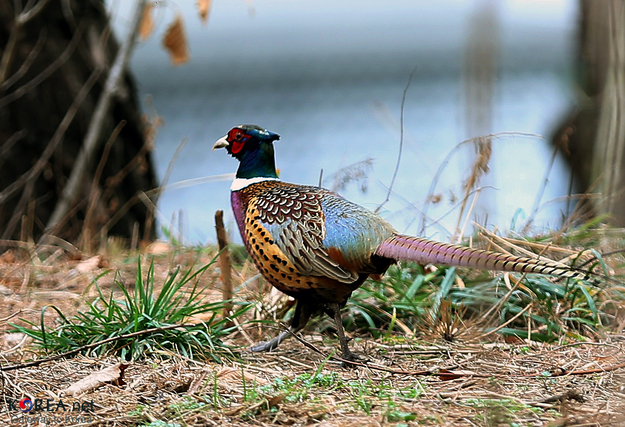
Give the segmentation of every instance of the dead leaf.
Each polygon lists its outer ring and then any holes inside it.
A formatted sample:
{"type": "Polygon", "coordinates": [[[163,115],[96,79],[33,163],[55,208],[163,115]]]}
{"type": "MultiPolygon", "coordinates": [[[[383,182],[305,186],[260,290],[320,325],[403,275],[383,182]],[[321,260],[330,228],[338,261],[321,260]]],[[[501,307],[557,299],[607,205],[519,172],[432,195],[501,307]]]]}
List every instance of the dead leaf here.
{"type": "Polygon", "coordinates": [[[99,268],[101,260],[101,256],[97,255],[87,259],[80,262],[76,265],[75,270],[81,273],[85,274],[93,271],[99,268]]]}
{"type": "Polygon", "coordinates": [[[281,394],[271,398],[268,400],[268,404],[269,408],[272,408],[276,407],[283,402],[286,397],[286,395],[285,394],[281,394]]]}
{"type": "Polygon", "coordinates": [[[524,340],[519,337],[515,335],[507,335],[503,337],[505,343],[510,344],[524,344],[525,342],[524,340]]]}
{"type": "Polygon", "coordinates": [[[166,254],[172,251],[173,249],[172,245],[166,242],[156,241],[149,245],[146,249],[146,253],[153,255],[161,255],[166,254]]]}
{"type": "Polygon", "coordinates": [[[186,38],[184,30],[183,20],[179,14],[174,21],[169,27],[163,39],[163,45],[169,53],[173,65],[180,65],[188,61],[189,57],[186,38]]]}
{"type": "Polygon", "coordinates": [[[209,9],[210,9],[211,0],[197,0],[197,5],[199,14],[203,24],[206,24],[208,20],[209,9]]]}
{"type": "Polygon", "coordinates": [[[445,369],[440,369],[438,373],[439,379],[443,381],[451,380],[460,378],[465,377],[469,377],[475,375],[475,372],[466,370],[460,370],[452,371],[445,369]]]}
{"type": "Polygon", "coordinates": [[[243,377],[245,377],[245,384],[250,385],[255,384],[260,386],[269,384],[269,381],[261,377],[256,376],[247,371],[235,368],[224,367],[218,371],[216,375],[218,380],[219,385],[230,391],[237,391],[243,388],[243,377]]]}
{"type": "Polygon", "coordinates": [[[91,374],[71,385],[60,393],[63,395],[75,396],[84,392],[95,389],[107,383],[112,383],[118,385],[123,385],[123,374],[125,370],[129,365],[120,363],[91,374]]]}
{"type": "Polygon", "coordinates": [[[214,313],[208,312],[204,312],[206,313],[201,313],[195,314],[191,316],[185,317],[183,323],[186,324],[195,324],[206,323],[211,321],[214,320],[214,313]]]}
{"type": "Polygon", "coordinates": [[[208,373],[207,371],[202,371],[199,376],[195,376],[191,382],[187,391],[187,394],[192,395],[196,393],[204,383],[204,381],[208,373]]]}
{"type": "Polygon", "coordinates": [[[144,7],[139,29],[139,38],[141,41],[145,40],[150,36],[154,29],[154,22],[152,18],[152,11],[154,6],[154,2],[146,2],[145,7],[144,7]]]}
{"type": "Polygon", "coordinates": [[[0,264],[12,264],[16,262],[18,258],[17,257],[15,251],[11,249],[9,249],[0,255],[0,264]]]}

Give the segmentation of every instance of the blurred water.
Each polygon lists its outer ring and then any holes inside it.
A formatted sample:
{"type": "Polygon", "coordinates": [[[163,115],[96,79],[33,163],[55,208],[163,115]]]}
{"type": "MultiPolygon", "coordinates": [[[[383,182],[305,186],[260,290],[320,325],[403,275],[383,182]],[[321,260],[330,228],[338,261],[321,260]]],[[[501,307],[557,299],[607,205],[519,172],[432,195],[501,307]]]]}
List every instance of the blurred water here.
{"type": "MultiPolygon", "coordinates": [[[[140,47],[132,61],[142,95],[150,94],[157,112],[166,120],[157,137],[155,158],[161,178],[180,140],[189,139],[174,167],[170,182],[234,172],[238,164],[223,151],[211,152],[212,143],[236,124],[256,123],[282,135],[276,144],[277,162],[283,180],[316,185],[322,168],[325,186],[332,187],[334,172],[358,161],[373,159],[365,193],[354,183],[340,192],[345,196],[374,210],[385,198],[398,155],[400,104],[411,71],[417,69],[406,99],[404,151],[393,195],[381,212],[400,232],[419,233],[420,211],[435,173],[449,151],[465,138],[462,105],[462,55],[467,22],[476,2],[378,2],[295,2],[254,0],[255,15],[251,16],[246,2],[215,2],[208,27],[200,28],[190,8],[183,10],[190,37],[192,61],[181,68],[170,68],[156,38],[140,47]]],[[[571,104],[570,76],[574,21],[572,2],[548,2],[532,7],[532,2],[512,1],[501,7],[501,72],[495,84],[493,132],[509,131],[547,135],[571,104]]],[[[508,230],[519,208],[529,215],[547,170],[552,150],[543,139],[507,135],[494,139],[489,184],[497,188],[487,188],[489,205],[477,212],[479,221],[508,230]]],[[[192,242],[214,241],[214,210],[223,208],[230,227],[235,227],[229,205],[228,181],[209,183],[163,193],[159,206],[165,225],[175,212],[183,211],[186,238],[192,242]]],[[[462,192],[461,183],[467,175],[467,153],[458,153],[447,166],[437,186],[443,201],[428,211],[430,223],[446,214],[462,192]]],[[[567,194],[568,173],[558,158],[542,201],[567,194]]],[[[557,226],[564,204],[553,204],[539,211],[536,229],[557,226]]],[[[456,224],[457,212],[453,212],[426,230],[426,235],[445,240],[456,224]]]]}

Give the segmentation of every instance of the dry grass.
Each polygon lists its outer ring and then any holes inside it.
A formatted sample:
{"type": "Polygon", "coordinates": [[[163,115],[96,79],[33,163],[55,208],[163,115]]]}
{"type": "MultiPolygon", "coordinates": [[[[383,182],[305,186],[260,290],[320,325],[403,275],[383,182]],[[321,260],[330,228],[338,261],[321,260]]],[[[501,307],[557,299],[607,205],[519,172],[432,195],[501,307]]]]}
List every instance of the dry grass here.
{"type": "MultiPolygon", "coordinates": [[[[327,358],[337,348],[337,339],[308,331],[302,337],[318,351],[295,340],[287,341],[275,352],[260,355],[247,351],[250,341],[275,332],[250,325],[231,336],[228,343],[240,352],[220,364],[195,361],[164,352],[130,364],[117,384],[109,383],[74,397],[61,397],[61,391],[90,374],[120,362],[113,358],[91,358],[84,356],[3,372],[1,387],[5,402],[0,414],[0,425],[24,425],[20,411],[9,411],[6,403],[13,399],[61,399],[67,404],[93,401],[94,411],[55,425],[150,426],[251,425],[298,425],[347,426],[380,425],[489,426],[625,426],[625,336],[607,330],[599,341],[558,346],[516,340],[508,343],[498,340],[476,344],[460,339],[451,344],[390,334],[377,340],[358,336],[351,345],[368,359],[368,367],[342,368],[339,362],[327,358]]],[[[126,254],[107,254],[89,262],[69,259],[61,252],[25,256],[23,252],[12,251],[0,256],[0,360],[3,366],[46,355],[34,353],[25,337],[9,333],[9,322],[19,322],[20,317],[37,323],[43,306],[55,305],[68,315],[84,308],[85,301],[96,296],[91,281],[107,269],[118,271],[118,278],[133,285],[137,263],[126,254]]],[[[214,256],[214,251],[168,251],[155,257],[157,283],[162,282],[173,265],[204,265],[214,256]]],[[[277,317],[289,301],[265,290],[253,281],[236,294],[239,299],[255,299],[258,294],[264,294],[264,305],[277,317]]],[[[201,279],[214,285],[206,298],[217,301],[221,296],[216,265],[201,279]]],[[[247,264],[237,270],[235,284],[245,282],[257,273],[247,264]]],[[[106,274],[97,280],[103,290],[113,290],[113,274],[106,274]]],[[[51,326],[55,319],[51,310],[45,322],[51,326]]],[[[40,411],[37,416],[60,415],[40,411]]]]}

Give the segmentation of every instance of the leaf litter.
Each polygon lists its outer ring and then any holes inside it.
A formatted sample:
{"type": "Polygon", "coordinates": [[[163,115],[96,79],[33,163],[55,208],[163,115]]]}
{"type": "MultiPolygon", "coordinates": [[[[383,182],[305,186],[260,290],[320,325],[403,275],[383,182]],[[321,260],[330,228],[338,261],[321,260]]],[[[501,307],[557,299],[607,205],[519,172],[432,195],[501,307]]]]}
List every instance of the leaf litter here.
{"type": "MultiPolygon", "coordinates": [[[[508,425],[531,426],[625,426],[625,337],[620,326],[604,330],[599,340],[558,345],[488,335],[490,341],[477,343],[459,338],[453,342],[387,334],[376,339],[357,334],[351,345],[367,362],[352,369],[343,368],[340,362],[331,357],[337,346],[336,338],[309,329],[300,336],[307,345],[293,338],[271,353],[248,352],[249,341],[264,338],[267,329],[238,320],[241,329],[228,337],[227,344],[234,347],[235,354],[221,363],[193,360],[165,351],[122,366],[117,358],[80,356],[2,372],[1,388],[5,403],[12,399],[62,399],[66,403],[93,401],[93,411],[87,425],[101,426],[154,425],[222,425],[365,426],[384,425],[491,426],[508,425]]],[[[67,315],[83,309],[86,301],[95,297],[92,281],[97,278],[99,286],[112,292],[114,274],[102,274],[113,269],[119,279],[132,284],[137,265],[125,254],[102,254],[97,264],[94,259],[77,260],[57,255],[53,263],[39,262],[39,258],[10,251],[0,256],[0,287],[11,292],[0,292],[0,363],[4,366],[47,356],[35,353],[27,338],[14,335],[8,323],[24,319],[39,323],[42,307],[53,304],[67,315]]],[[[255,279],[256,270],[245,264],[235,272],[235,282],[250,285],[236,291],[237,298],[253,300],[264,292],[266,306],[272,318],[281,319],[281,308],[290,306],[287,297],[278,298],[255,279]]],[[[157,281],[163,281],[172,267],[206,263],[215,255],[182,248],[154,256],[157,281]]],[[[13,425],[20,412],[0,411],[0,425],[13,425]]],[[[204,279],[219,282],[219,270],[215,264],[204,279]]],[[[221,295],[217,285],[205,298],[217,301],[221,295]]],[[[57,319],[47,310],[45,324],[52,326],[57,319]]]]}

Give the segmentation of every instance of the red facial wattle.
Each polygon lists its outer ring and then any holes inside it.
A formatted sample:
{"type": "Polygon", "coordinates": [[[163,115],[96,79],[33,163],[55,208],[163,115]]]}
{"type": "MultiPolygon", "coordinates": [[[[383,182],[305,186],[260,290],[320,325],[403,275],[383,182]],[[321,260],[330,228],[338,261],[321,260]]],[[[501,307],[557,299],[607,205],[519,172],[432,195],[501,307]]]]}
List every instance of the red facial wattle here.
{"type": "Polygon", "coordinates": [[[233,154],[237,154],[241,151],[245,144],[245,142],[243,141],[236,141],[232,143],[231,150],[233,154]]]}
{"type": "Polygon", "coordinates": [[[235,128],[229,132],[227,140],[231,142],[231,152],[234,154],[238,154],[244,147],[245,143],[249,136],[244,132],[240,129],[235,128]]]}

